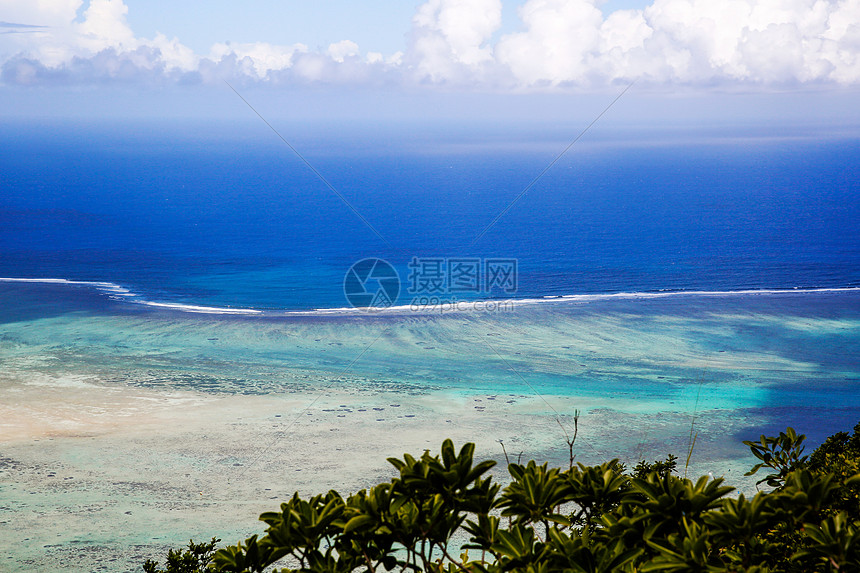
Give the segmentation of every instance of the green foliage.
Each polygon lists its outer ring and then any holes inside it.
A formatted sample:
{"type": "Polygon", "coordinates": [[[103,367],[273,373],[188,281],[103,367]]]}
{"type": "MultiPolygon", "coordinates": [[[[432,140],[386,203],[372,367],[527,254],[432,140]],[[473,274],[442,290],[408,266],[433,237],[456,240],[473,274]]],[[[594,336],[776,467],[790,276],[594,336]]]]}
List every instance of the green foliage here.
{"type": "Polygon", "coordinates": [[[834,507],[845,511],[850,515],[860,515],[860,483],[856,482],[849,483],[852,477],[860,474],[860,422],[853,428],[853,436],[845,432],[840,432],[830,437],[810,456],[808,466],[811,471],[832,473],[842,487],[837,492],[838,500],[834,501],[834,507]]]}
{"type": "Polygon", "coordinates": [[[214,570],[209,567],[216,545],[221,540],[214,537],[207,543],[197,543],[190,541],[187,550],[169,550],[166,562],[165,569],[159,569],[156,561],[148,560],[143,564],[144,573],[205,573],[214,570]]]}
{"type": "Polygon", "coordinates": [[[751,441],[743,441],[745,445],[749,446],[753,455],[761,461],[744,475],[750,476],[754,474],[764,467],[771,468],[775,473],[768,474],[756,484],[766,483],[770,487],[781,487],[789,473],[805,465],[808,457],[802,456],[805,447],[801,445],[805,439],[804,435],[797,435],[793,428],[788,428],[785,432],[781,432],[778,437],[767,437],[762,435],[759,443],[751,441]]]}
{"type": "Polygon", "coordinates": [[[677,465],[677,457],[670,454],[664,461],[656,460],[651,464],[642,459],[633,469],[631,475],[636,478],[643,478],[652,473],[657,473],[662,476],[666,476],[676,471],[677,465]]]}
{"type": "Polygon", "coordinates": [[[642,461],[629,472],[616,459],[597,466],[573,465],[564,470],[533,462],[509,464],[510,483],[504,489],[485,476],[496,462],[473,462],[474,444],[465,444],[458,453],[449,439],[443,442],[440,455],[388,459],[400,476],[344,498],[334,491],[305,500],[295,495],[277,511],[260,515],[267,527],[262,537],[255,536],[211,554],[215,542],[168,554],[168,568],[162,572],[150,561],[143,567],[147,573],[262,572],[438,571],[447,573],[562,572],[860,572],[860,423],[852,434],[840,433],[830,438],[809,457],[803,456],[803,437],[790,428],[776,437],[762,436],[759,442],[745,442],[759,462],[748,475],[766,467],[771,471],[760,481],[774,488],[750,498],[727,496],[734,489],[706,475],[695,481],[676,476],[677,457],[651,463],[642,461]],[[465,545],[453,541],[455,534],[469,537],[465,545]]]}

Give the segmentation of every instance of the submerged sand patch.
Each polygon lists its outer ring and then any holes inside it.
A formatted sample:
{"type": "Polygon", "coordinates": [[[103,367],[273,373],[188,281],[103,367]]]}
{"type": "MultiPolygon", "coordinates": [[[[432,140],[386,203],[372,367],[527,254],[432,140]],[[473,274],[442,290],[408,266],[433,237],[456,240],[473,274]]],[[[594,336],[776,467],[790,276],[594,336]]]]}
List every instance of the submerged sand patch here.
{"type": "MultiPolygon", "coordinates": [[[[429,449],[436,453],[443,438],[450,437],[459,445],[469,441],[477,442],[479,457],[503,460],[498,440],[503,440],[509,455],[566,463],[566,446],[555,413],[547,413],[546,399],[562,414],[561,421],[569,427],[576,400],[569,397],[514,395],[458,395],[442,393],[414,396],[334,388],[319,394],[235,395],[214,396],[190,391],[168,392],[130,387],[110,389],[89,381],[58,402],[60,395],[48,392],[35,401],[26,389],[18,398],[30,400],[28,412],[42,422],[27,422],[23,414],[4,420],[5,436],[0,464],[2,538],[19,544],[16,552],[6,555],[4,568],[24,564],[28,570],[135,570],[147,556],[163,556],[165,548],[214,535],[234,542],[260,530],[256,515],[273,508],[297,491],[306,496],[333,488],[346,494],[394,475],[385,458],[429,449]]],[[[595,409],[581,418],[576,459],[592,463],[618,455],[630,459],[664,455],[665,448],[683,449],[690,417],[685,413],[633,418],[608,409],[595,409]],[[620,429],[643,428],[639,436],[620,429]]],[[[710,443],[702,437],[697,454],[712,460],[710,469],[741,473],[730,460],[737,452],[722,450],[725,442],[710,443]]],[[[717,411],[700,417],[703,430],[724,423],[717,411]]],[[[504,481],[503,462],[495,473],[504,481]]]]}
{"type": "Polygon", "coordinates": [[[741,475],[754,462],[741,441],[793,425],[817,438],[853,426],[860,414],[860,367],[856,359],[860,336],[853,298],[844,307],[846,316],[834,316],[832,301],[816,322],[816,306],[782,314],[772,296],[739,303],[704,301],[614,301],[605,305],[535,305],[510,315],[402,316],[387,319],[210,317],[163,311],[65,314],[2,324],[0,342],[0,546],[13,548],[0,556],[0,570],[55,571],[138,571],[146,556],[163,557],[167,548],[217,536],[230,543],[262,530],[256,518],[296,492],[306,496],[335,488],[345,494],[393,476],[385,457],[436,452],[443,439],[476,443],[478,457],[502,461],[493,475],[505,481],[501,441],[511,459],[538,459],[564,466],[569,462],[563,427],[572,434],[574,411],[581,412],[575,460],[595,464],[616,457],[629,464],[676,455],[683,465],[695,437],[689,475],[714,474],[749,493],[755,480],[741,475]]]}

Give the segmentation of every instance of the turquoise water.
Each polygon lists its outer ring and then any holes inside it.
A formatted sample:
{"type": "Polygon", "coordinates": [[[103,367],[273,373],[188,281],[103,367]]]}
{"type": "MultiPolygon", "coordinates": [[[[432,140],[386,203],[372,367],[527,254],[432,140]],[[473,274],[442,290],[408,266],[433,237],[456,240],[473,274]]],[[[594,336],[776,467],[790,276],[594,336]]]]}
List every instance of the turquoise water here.
{"type": "Polygon", "coordinates": [[[349,313],[298,315],[229,315],[186,312],[117,301],[88,286],[0,283],[0,300],[4,309],[2,353],[6,378],[23,379],[28,372],[68,372],[94,376],[104,383],[219,393],[260,394],[297,390],[313,392],[332,381],[407,388],[419,392],[443,390],[468,394],[511,393],[585,397],[623,411],[691,410],[694,388],[700,407],[711,409],[801,408],[822,419],[810,425],[815,432],[831,430],[833,416],[822,414],[835,405],[848,410],[857,409],[860,296],[857,291],[793,292],[762,294],[679,294],[660,297],[598,298],[585,301],[516,302],[503,312],[403,313],[372,315],[349,313]]]}
{"type": "Polygon", "coordinates": [[[748,493],[753,481],[740,475],[753,463],[741,441],[794,426],[815,442],[860,420],[860,293],[853,291],[666,295],[521,302],[498,312],[364,314],[357,311],[337,313],[230,315],[148,306],[84,285],[0,282],[0,434],[0,545],[15,548],[0,561],[3,570],[137,570],[142,560],[188,540],[218,536],[232,542],[259,530],[254,518],[297,490],[307,495],[333,487],[346,492],[389,476],[384,458],[435,447],[446,437],[478,443],[478,456],[502,461],[499,440],[511,454],[567,463],[564,431],[572,432],[574,412],[580,410],[577,460],[589,464],[617,457],[628,463],[674,454],[684,460],[695,437],[690,473],[721,475],[748,493]]]}
{"type": "Polygon", "coordinates": [[[567,464],[565,438],[580,411],[576,459],[589,464],[617,457],[626,463],[674,455],[685,460],[695,439],[689,472],[724,475],[744,492],[754,491],[754,480],[741,475],[753,462],[741,441],[794,426],[815,444],[833,432],[850,429],[860,418],[860,238],[857,232],[860,148],[856,139],[740,138],[716,131],[705,142],[630,140],[622,132],[581,142],[476,243],[471,242],[570,141],[565,126],[473,133],[466,128],[389,133],[370,128],[327,134],[308,126],[288,126],[291,140],[384,238],[380,238],[277,141],[237,126],[100,126],[0,125],[0,278],[0,296],[0,546],[14,548],[0,558],[0,570],[139,570],[140,561],[193,538],[236,540],[259,530],[254,518],[294,492],[349,491],[390,475],[385,457],[436,448],[444,438],[476,442],[479,456],[502,460],[500,441],[509,453],[567,464]],[[495,305],[454,312],[443,306],[412,309],[405,291],[411,258],[512,258],[518,260],[517,292],[458,294],[463,300],[507,298],[495,305]],[[372,314],[348,308],[343,279],[352,264],[370,256],[391,261],[403,287],[394,309],[372,314]]]}

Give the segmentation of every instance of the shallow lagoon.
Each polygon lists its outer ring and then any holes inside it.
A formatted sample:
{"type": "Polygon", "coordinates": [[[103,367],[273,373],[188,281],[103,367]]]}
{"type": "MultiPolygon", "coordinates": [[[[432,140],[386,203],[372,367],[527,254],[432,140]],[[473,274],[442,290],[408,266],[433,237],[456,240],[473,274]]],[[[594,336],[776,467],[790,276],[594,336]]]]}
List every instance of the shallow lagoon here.
{"type": "Polygon", "coordinates": [[[693,433],[696,438],[689,472],[725,475],[732,485],[753,490],[753,480],[741,475],[753,463],[741,441],[793,425],[816,443],[832,432],[853,427],[860,415],[860,291],[845,291],[610,297],[515,304],[510,312],[264,315],[252,316],[192,313],[117,300],[83,285],[0,283],[0,545],[11,547],[0,567],[39,570],[135,570],[146,556],[162,554],[165,547],[216,535],[230,542],[260,530],[255,517],[297,490],[307,495],[334,487],[345,493],[391,475],[384,457],[437,448],[445,437],[478,443],[478,456],[503,460],[499,439],[510,453],[567,464],[563,429],[571,430],[574,410],[581,411],[576,460],[591,464],[617,456],[627,463],[674,454],[685,460],[693,433]]]}

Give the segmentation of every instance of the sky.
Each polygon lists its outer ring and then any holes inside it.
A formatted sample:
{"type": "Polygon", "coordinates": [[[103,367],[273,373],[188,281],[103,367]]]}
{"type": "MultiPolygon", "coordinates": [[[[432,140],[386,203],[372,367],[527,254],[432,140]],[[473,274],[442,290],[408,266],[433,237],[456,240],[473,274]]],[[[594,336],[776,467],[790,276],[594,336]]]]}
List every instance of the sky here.
{"type": "Polygon", "coordinates": [[[860,119],[860,0],[452,0],[347,2],[343,0],[248,0],[244,2],[172,0],[0,0],[0,92],[2,117],[231,115],[237,112],[236,99],[226,82],[276,116],[302,111],[308,116],[347,118],[433,116],[469,118],[545,117],[560,113],[590,116],[629,86],[627,121],[645,115],[705,118],[719,112],[736,118],[853,123],[860,119]]]}

